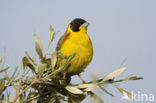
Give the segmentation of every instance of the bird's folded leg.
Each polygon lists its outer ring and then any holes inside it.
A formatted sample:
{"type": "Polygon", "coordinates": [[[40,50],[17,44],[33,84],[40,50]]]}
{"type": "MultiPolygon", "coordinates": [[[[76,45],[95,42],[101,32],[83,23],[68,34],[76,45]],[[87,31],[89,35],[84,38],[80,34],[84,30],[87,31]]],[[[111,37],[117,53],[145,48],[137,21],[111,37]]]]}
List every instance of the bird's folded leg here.
{"type": "Polygon", "coordinates": [[[64,85],[72,85],[70,83],[71,79],[70,75],[66,74],[68,73],[63,73],[63,77],[64,85]]]}
{"type": "Polygon", "coordinates": [[[78,76],[82,82],[83,84],[87,83],[80,75],[79,73],[78,76]]]}

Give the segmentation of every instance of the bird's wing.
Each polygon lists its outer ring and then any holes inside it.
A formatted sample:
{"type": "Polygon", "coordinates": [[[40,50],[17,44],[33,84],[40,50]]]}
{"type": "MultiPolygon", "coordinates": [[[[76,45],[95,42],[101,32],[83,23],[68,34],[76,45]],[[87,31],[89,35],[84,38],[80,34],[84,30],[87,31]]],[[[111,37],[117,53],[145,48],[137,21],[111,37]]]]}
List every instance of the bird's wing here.
{"type": "Polygon", "coordinates": [[[70,32],[67,32],[63,35],[62,35],[58,42],[56,47],[56,51],[59,51],[61,49],[62,43],[66,41],[69,37],[70,36],[70,32]]]}

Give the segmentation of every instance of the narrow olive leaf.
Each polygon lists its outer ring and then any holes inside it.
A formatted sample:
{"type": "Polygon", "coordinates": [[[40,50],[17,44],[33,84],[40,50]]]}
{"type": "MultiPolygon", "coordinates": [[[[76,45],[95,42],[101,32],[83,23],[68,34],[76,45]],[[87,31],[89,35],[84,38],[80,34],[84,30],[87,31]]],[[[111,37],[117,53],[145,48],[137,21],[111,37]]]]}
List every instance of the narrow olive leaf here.
{"type": "Polygon", "coordinates": [[[118,76],[126,70],[126,67],[124,67],[119,69],[118,69],[106,76],[100,83],[103,83],[108,80],[112,79],[117,76],[118,76]]]}
{"type": "MultiPolygon", "coordinates": [[[[9,83],[10,79],[7,73],[7,71],[4,71],[5,75],[4,73],[4,77],[7,81],[8,80],[9,83]]],[[[9,67],[8,67],[4,69],[9,69],[9,67]]]]}
{"type": "Polygon", "coordinates": [[[13,101],[11,94],[9,94],[7,103],[9,102],[10,103],[12,101],[13,101]]]}
{"type": "Polygon", "coordinates": [[[34,32],[34,36],[35,42],[37,42],[38,43],[41,49],[42,50],[43,50],[43,46],[41,41],[37,34],[35,33],[34,32]]]}
{"type": "Polygon", "coordinates": [[[17,71],[18,67],[16,66],[12,75],[10,79],[12,79],[8,82],[11,84],[13,84],[13,82],[15,79],[15,75],[17,71]]]}
{"type": "Polygon", "coordinates": [[[11,77],[12,79],[13,80],[17,71],[18,67],[16,66],[13,73],[11,77]]]}
{"type": "Polygon", "coordinates": [[[90,95],[94,100],[95,101],[97,101],[97,103],[104,103],[104,102],[99,96],[92,92],[88,92],[90,95]]]}
{"type": "Polygon", "coordinates": [[[137,80],[144,79],[143,77],[135,77],[137,78],[133,78],[133,80],[137,80]]]}
{"type": "Polygon", "coordinates": [[[7,68],[0,70],[0,73],[7,71],[9,68],[8,66],[7,68]]]}
{"type": "Polygon", "coordinates": [[[94,74],[92,74],[91,79],[92,77],[92,82],[95,83],[97,83],[98,79],[99,79],[98,76],[100,74],[96,73],[94,74]]]}
{"type": "Polygon", "coordinates": [[[125,81],[131,80],[135,79],[138,74],[139,73],[134,73],[136,74],[133,74],[128,77],[123,80],[125,81]]]}
{"type": "Polygon", "coordinates": [[[5,72],[4,79],[8,81],[7,84],[8,85],[9,84],[10,85],[12,81],[11,79],[13,78],[10,78],[6,71],[5,72]]]}
{"type": "Polygon", "coordinates": [[[2,62],[2,58],[0,56],[0,65],[2,62]]]}
{"type": "Polygon", "coordinates": [[[32,59],[32,63],[35,65],[37,65],[36,58],[33,57],[32,59]]]}
{"type": "Polygon", "coordinates": [[[84,89],[84,91],[93,91],[91,90],[99,88],[99,86],[95,84],[81,84],[77,86],[74,86],[81,89],[84,89]]]}
{"type": "Polygon", "coordinates": [[[127,58],[125,58],[121,63],[118,68],[118,69],[122,67],[125,62],[126,62],[127,58]]]}
{"type": "Polygon", "coordinates": [[[77,53],[73,53],[73,54],[69,56],[65,63],[62,65],[67,66],[74,57],[76,54],[77,53]]]}
{"type": "Polygon", "coordinates": [[[95,89],[99,88],[99,86],[95,84],[91,84],[85,89],[83,90],[86,91],[91,91],[95,89]]]}
{"type": "MultiPolygon", "coordinates": [[[[16,101],[16,103],[24,103],[20,101],[20,98],[23,96],[19,97],[16,101]]],[[[11,101],[10,100],[10,102],[11,102],[11,101]]]]}
{"type": "Polygon", "coordinates": [[[8,100],[5,100],[2,102],[7,103],[8,103],[8,100]]]}
{"type": "Polygon", "coordinates": [[[15,102],[20,103],[24,103],[24,100],[27,98],[23,95],[21,95],[21,97],[17,99],[17,101],[15,102]]]}
{"type": "Polygon", "coordinates": [[[25,56],[25,58],[24,56],[22,60],[23,64],[23,69],[24,67],[24,70],[29,62],[28,58],[25,56]]]}
{"type": "Polygon", "coordinates": [[[57,53],[55,52],[53,53],[52,54],[51,63],[53,69],[55,67],[57,60],[57,53]]]}
{"type": "Polygon", "coordinates": [[[136,74],[133,74],[123,80],[124,81],[132,80],[136,80],[145,79],[142,77],[137,77],[138,73],[134,73],[136,74]]]}
{"type": "Polygon", "coordinates": [[[5,63],[6,55],[6,48],[4,48],[4,55],[2,59],[1,68],[2,70],[3,68],[5,63]]]}
{"type": "Polygon", "coordinates": [[[36,75],[35,67],[30,63],[28,63],[27,65],[36,75]]]}
{"type": "Polygon", "coordinates": [[[35,48],[38,55],[41,60],[43,58],[43,54],[41,49],[38,43],[36,41],[35,46],[35,48]]]}
{"type": "Polygon", "coordinates": [[[43,47],[41,41],[35,32],[34,36],[35,40],[35,48],[37,53],[42,60],[43,57],[43,52],[42,54],[43,47]]]}
{"type": "MultiPolygon", "coordinates": [[[[37,65],[36,60],[35,58],[35,60],[29,56],[31,55],[28,54],[28,52],[25,52],[26,55],[31,62],[35,65],[37,65]]],[[[36,51],[35,54],[36,55],[36,51]]],[[[36,58],[36,56],[34,57],[36,58]]]]}
{"type": "Polygon", "coordinates": [[[89,87],[93,84],[80,84],[74,87],[76,87],[82,89],[84,89],[89,87]]]}
{"type": "Polygon", "coordinates": [[[69,57],[63,65],[58,69],[51,74],[50,73],[50,77],[51,77],[58,74],[59,73],[60,73],[66,70],[67,69],[69,68],[66,68],[69,64],[72,59],[73,59],[76,54],[75,52],[74,54],[73,54],[70,56],[69,57]]]}
{"type": "Polygon", "coordinates": [[[79,89],[75,87],[71,86],[66,86],[65,89],[74,94],[84,94],[82,93],[84,92],[79,89]]]}
{"type": "Polygon", "coordinates": [[[35,103],[35,100],[31,100],[30,103],[35,103]]]}
{"type": "Polygon", "coordinates": [[[122,99],[128,99],[133,101],[137,100],[136,99],[132,94],[125,90],[121,88],[116,85],[113,85],[123,94],[124,98],[123,96],[122,99]]]}
{"type": "Polygon", "coordinates": [[[136,80],[145,79],[142,77],[137,77],[138,73],[134,73],[136,74],[133,74],[127,79],[132,80],[136,80]]]}
{"type": "Polygon", "coordinates": [[[22,65],[18,70],[18,71],[14,77],[15,78],[17,78],[21,72],[21,71],[23,67],[22,65]]]}
{"type": "Polygon", "coordinates": [[[55,33],[53,28],[54,27],[50,26],[49,31],[49,45],[51,43],[54,38],[55,33]]]}
{"type": "Polygon", "coordinates": [[[46,67],[46,64],[43,64],[41,62],[38,68],[38,74],[39,78],[42,76],[46,67]]]}
{"type": "Polygon", "coordinates": [[[109,95],[113,97],[115,96],[109,92],[104,88],[101,86],[99,86],[101,89],[102,90],[109,95]]]}
{"type": "Polygon", "coordinates": [[[0,79],[0,95],[1,93],[4,89],[5,85],[5,80],[4,79],[0,79]]]}

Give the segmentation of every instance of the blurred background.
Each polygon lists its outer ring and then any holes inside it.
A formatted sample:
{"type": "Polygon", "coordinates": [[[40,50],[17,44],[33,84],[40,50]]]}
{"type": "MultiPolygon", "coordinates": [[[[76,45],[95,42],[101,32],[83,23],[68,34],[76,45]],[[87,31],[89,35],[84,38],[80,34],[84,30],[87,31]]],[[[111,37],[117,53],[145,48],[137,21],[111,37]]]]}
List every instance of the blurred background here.
{"type": "MultiPolygon", "coordinates": [[[[156,5],[156,0],[105,0],[101,1],[81,0],[73,1],[75,0],[66,0],[62,1],[56,0],[25,0],[15,0],[9,1],[5,0],[1,0],[0,3],[0,56],[4,55],[3,54],[4,47],[7,49],[7,54],[5,66],[10,66],[10,74],[13,70],[14,62],[14,56],[16,53],[17,61],[17,65],[21,66],[21,60],[24,55],[26,50],[32,57],[35,53],[34,44],[34,39],[33,35],[35,30],[41,40],[46,50],[49,40],[49,26],[52,25],[56,32],[59,31],[59,33],[56,37],[54,41],[51,45],[50,52],[55,51],[56,44],[61,35],[65,32],[67,26],[72,19],[79,17],[84,19],[91,24],[88,29],[88,33],[93,43],[94,49],[94,57],[92,61],[86,69],[82,74],[82,76],[86,81],[90,81],[92,79],[91,76],[96,74],[100,78],[104,77],[104,76],[118,68],[122,61],[126,58],[124,65],[128,68],[118,79],[123,78],[128,75],[138,72],[139,76],[146,78],[144,80],[120,83],[122,84],[120,87],[129,91],[130,92],[132,91],[137,94],[140,92],[140,94],[145,94],[149,95],[152,94],[156,97],[156,84],[154,80],[156,71],[156,5]]],[[[106,86],[106,89],[116,96],[115,97],[111,97],[100,90],[96,91],[103,99],[107,103],[132,103],[131,101],[121,100],[122,96],[120,92],[110,85],[111,86],[106,86]]],[[[72,78],[72,83],[80,83],[80,79],[76,76],[72,78]]],[[[83,103],[89,103],[92,101],[88,97],[83,103]]],[[[148,103],[151,101],[143,101],[148,103]]]]}

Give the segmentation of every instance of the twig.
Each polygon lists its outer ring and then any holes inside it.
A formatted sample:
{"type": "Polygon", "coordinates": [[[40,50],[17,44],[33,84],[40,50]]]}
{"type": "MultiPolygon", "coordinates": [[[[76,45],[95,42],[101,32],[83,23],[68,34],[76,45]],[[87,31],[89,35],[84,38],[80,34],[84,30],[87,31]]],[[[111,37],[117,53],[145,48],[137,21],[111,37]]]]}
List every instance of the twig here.
{"type": "Polygon", "coordinates": [[[24,102],[24,103],[28,103],[33,100],[39,98],[41,96],[43,96],[52,92],[50,91],[47,92],[40,95],[39,94],[36,96],[29,99],[25,101],[24,102]]]}
{"type": "Polygon", "coordinates": [[[20,93],[20,89],[22,80],[24,77],[24,75],[26,68],[24,68],[21,78],[19,79],[19,83],[17,88],[16,91],[16,95],[14,101],[14,103],[15,103],[18,98],[20,93]]]}
{"type": "Polygon", "coordinates": [[[16,94],[16,96],[13,102],[14,103],[16,103],[17,100],[20,95],[22,94],[28,89],[36,82],[36,77],[35,80],[26,88],[21,92],[18,92],[18,94],[16,94]]]}
{"type": "Polygon", "coordinates": [[[23,77],[24,79],[24,73],[25,75],[26,68],[24,68],[21,78],[19,80],[19,84],[18,91],[20,91],[21,84],[23,77]]]}

